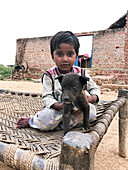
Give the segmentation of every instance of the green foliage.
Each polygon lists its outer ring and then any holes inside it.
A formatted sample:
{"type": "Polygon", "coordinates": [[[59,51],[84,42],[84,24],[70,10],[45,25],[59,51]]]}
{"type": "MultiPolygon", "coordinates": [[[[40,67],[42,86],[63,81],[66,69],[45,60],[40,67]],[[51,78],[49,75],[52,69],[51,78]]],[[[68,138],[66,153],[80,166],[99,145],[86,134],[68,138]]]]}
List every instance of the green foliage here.
{"type": "Polygon", "coordinates": [[[29,78],[26,78],[26,81],[35,81],[29,78]]]}
{"type": "Polygon", "coordinates": [[[3,80],[4,78],[1,74],[0,76],[0,80],[3,80]]]}
{"type": "Polygon", "coordinates": [[[7,67],[2,64],[0,64],[0,75],[3,75],[0,77],[4,76],[2,77],[7,77],[11,76],[12,68],[11,67],[7,67]]]}

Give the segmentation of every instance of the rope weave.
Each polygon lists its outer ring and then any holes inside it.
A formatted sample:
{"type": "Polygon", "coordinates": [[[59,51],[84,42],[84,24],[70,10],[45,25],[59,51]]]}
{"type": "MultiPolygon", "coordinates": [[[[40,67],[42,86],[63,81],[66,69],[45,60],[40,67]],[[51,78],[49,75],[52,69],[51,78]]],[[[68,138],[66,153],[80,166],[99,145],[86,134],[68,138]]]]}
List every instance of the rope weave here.
{"type": "Polygon", "coordinates": [[[25,151],[21,158],[20,165],[20,170],[31,170],[32,161],[34,157],[36,154],[36,153],[29,151],[25,151]]]}
{"type": "Polygon", "coordinates": [[[11,144],[7,146],[4,153],[4,163],[5,163],[10,166],[14,168],[15,168],[14,158],[17,148],[19,148],[19,146],[12,144],[11,144]]]}

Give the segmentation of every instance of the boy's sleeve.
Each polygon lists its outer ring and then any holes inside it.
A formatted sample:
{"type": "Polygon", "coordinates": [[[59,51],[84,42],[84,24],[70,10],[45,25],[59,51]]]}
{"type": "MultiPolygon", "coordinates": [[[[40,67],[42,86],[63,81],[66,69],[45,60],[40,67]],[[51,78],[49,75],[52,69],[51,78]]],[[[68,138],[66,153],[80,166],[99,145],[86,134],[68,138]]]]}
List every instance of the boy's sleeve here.
{"type": "Polygon", "coordinates": [[[43,90],[42,95],[43,101],[45,106],[49,108],[55,103],[58,102],[53,96],[52,84],[52,80],[46,75],[44,73],[43,79],[43,83],[42,92],[43,90]]]}
{"type": "Polygon", "coordinates": [[[99,87],[98,86],[89,75],[87,72],[86,75],[89,79],[89,81],[87,83],[87,91],[88,91],[90,95],[97,95],[98,98],[97,103],[100,99],[100,95],[101,91],[99,87]]]}

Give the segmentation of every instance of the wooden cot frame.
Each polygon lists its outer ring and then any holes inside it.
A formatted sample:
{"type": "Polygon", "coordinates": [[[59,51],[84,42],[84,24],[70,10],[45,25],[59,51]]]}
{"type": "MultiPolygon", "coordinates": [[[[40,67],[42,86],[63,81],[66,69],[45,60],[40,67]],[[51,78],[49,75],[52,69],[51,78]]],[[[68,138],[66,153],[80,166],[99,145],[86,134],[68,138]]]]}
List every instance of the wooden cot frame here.
{"type": "MultiPolygon", "coordinates": [[[[59,164],[59,169],[62,170],[93,170],[94,168],[94,158],[95,152],[100,142],[107,130],[116,113],[119,111],[119,156],[124,157],[128,157],[128,90],[119,90],[118,97],[118,98],[105,112],[105,113],[100,121],[98,121],[91,131],[87,133],[83,133],[74,131],[69,132],[63,137],[60,157],[59,164]]],[[[0,142],[0,160],[13,168],[26,170],[31,169],[38,170],[36,169],[44,170],[48,170],[47,164],[47,160],[44,159],[37,154],[31,151],[25,150],[21,148],[20,149],[17,145],[4,143],[5,142],[0,142]],[[20,162],[22,157],[24,163],[22,166],[20,162]],[[27,157],[28,153],[30,155],[28,160],[27,161],[27,157]]]]}

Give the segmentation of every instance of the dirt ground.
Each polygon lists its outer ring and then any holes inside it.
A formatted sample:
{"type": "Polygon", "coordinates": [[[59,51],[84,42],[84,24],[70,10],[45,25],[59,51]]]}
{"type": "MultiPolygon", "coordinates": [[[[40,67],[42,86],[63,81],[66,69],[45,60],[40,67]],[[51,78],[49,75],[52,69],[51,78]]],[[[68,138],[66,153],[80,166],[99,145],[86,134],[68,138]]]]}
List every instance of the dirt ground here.
{"type": "MultiPolygon", "coordinates": [[[[107,132],[104,136],[95,154],[95,170],[128,170],[128,159],[123,158],[118,155],[118,114],[117,114],[109,127],[107,132]]],[[[42,91],[42,84],[40,83],[29,82],[19,81],[0,81],[0,89],[6,89],[18,91],[29,92],[36,92],[41,93],[42,91]]],[[[103,92],[103,94],[101,94],[101,100],[105,100],[107,101],[114,100],[116,99],[118,94],[114,91],[109,91],[111,92],[103,92]]],[[[4,163],[0,162],[0,170],[12,170],[12,168],[7,167],[4,163]]]]}

